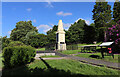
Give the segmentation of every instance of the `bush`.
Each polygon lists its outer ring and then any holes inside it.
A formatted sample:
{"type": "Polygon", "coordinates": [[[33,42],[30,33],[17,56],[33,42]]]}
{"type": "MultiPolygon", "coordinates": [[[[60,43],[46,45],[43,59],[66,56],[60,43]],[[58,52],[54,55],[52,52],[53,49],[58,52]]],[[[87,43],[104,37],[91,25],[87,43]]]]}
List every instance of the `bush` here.
{"type": "Polygon", "coordinates": [[[4,60],[3,61],[5,68],[12,68],[18,66],[23,65],[30,62],[34,59],[36,53],[34,48],[30,46],[15,46],[13,47],[5,47],[3,50],[3,56],[4,60]]]}
{"type": "Polygon", "coordinates": [[[25,44],[19,41],[13,41],[9,43],[8,46],[24,46],[25,44]]]}
{"type": "Polygon", "coordinates": [[[0,38],[1,42],[0,44],[2,44],[1,48],[2,46],[2,51],[6,46],[7,48],[8,44],[12,41],[8,38],[7,37],[7,36],[0,38]]]}
{"type": "Polygon", "coordinates": [[[78,45],[76,44],[72,44],[74,45],[67,45],[67,50],[78,50],[78,45]]]}

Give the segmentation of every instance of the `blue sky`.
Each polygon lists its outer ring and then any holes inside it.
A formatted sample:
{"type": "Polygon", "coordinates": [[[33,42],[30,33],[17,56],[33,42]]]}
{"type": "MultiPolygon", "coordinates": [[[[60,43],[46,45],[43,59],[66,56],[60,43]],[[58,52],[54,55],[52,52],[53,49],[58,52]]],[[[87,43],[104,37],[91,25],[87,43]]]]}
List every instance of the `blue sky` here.
{"type": "MultiPolygon", "coordinates": [[[[38,28],[39,33],[43,33],[46,34],[46,30],[47,31],[53,27],[53,25],[57,25],[59,20],[62,19],[64,27],[67,30],[71,24],[75,22],[76,21],[81,18],[82,19],[86,20],[86,23],[89,24],[95,22],[92,19],[92,11],[95,4],[95,2],[3,2],[2,5],[2,36],[7,36],[9,37],[11,32],[15,27],[16,23],[20,21],[26,21],[31,20],[33,25],[38,28]]],[[[109,2],[109,4],[113,7],[114,2],[109,2]]]]}

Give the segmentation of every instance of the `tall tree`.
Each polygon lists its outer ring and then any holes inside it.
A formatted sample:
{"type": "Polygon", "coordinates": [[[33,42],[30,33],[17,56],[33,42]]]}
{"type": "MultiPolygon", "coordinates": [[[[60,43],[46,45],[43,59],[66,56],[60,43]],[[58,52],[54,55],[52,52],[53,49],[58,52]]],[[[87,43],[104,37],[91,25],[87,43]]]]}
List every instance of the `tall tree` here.
{"type": "Polygon", "coordinates": [[[15,41],[22,41],[23,38],[25,38],[26,34],[29,32],[33,31],[38,32],[38,30],[36,29],[37,28],[32,25],[32,21],[27,21],[29,22],[23,21],[19,21],[21,22],[16,23],[16,28],[13,29],[10,35],[10,39],[11,39],[15,41]]]}
{"type": "Polygon", "coordinates": [[[71,25],[69,29],[68,30],[70,35],[71,35],[70,39],[70,43],[83,43],[84,37],[84,29],[87,25],[85,22],[85,20],[79,19],[78,21],[71,25]]]}
{"type": "Polygon", "coordinates": [[[55,48],[56,40],[56,34],[58,26],[56,25],[54,25],[53,28],[48,31],[47,32],[47,38],[48,44],[47,42],[46,49],[50,50],[48,49],[54,49],[55,48]]]}
{"type": "Polygon", "coordinates": [[[113,17],[115,22],[118,22],[120,19],[120,1],[118,0],[116,0],[114,4],[113,11],[113,17]]]}
{"type": "Polygon", "coordinates": [[[109,3],[104,0],[96,0],[96,5],[95,3],[94,8],[92,12],[93,12],[93,18],[95,25],[96,28],[98,32],[99,37],[98,35],[98,41],[104,41],[104,37],[106,37],[106,32],[104,35],[104,33],[106,29],[106,24],[110,22],[112,17],[111,11],[112,13],[111,8],[112,7],[108,4],[109,3]],[[103,3],[103,1],[104,1],[104,2],[103,3]]]}

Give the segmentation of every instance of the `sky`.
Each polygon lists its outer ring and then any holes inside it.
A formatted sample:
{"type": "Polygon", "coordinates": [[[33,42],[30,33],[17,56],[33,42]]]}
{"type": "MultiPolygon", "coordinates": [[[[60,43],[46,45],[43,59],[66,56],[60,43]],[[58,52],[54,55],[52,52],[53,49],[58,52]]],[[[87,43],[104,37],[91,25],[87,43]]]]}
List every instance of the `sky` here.
{"type": "MultiPolygon", "coordinates": [[[[63,22],[64,29],[68,30],[69,27],[75,22],[79,19],[81,19],[85,20],[88,25],[94,22],[92,19],[92,15],[93,15],[92,11],[94,7],[95,3],[96,2],[2,2],[2,36],[8,36],[9,39],[11,31],[12,30],[14,29],[17,22],[22,21],[27,21],[31,20],[33,25],[33,26],[37,27],[39,33],[47,34],[46,33],[47,31],[51,29],[54,25],[57,25],[59,20],[62,20],[63,22]]],[[[112,8],[111,9],[113,8],[113,2],[109,2],[112,8]]]]}

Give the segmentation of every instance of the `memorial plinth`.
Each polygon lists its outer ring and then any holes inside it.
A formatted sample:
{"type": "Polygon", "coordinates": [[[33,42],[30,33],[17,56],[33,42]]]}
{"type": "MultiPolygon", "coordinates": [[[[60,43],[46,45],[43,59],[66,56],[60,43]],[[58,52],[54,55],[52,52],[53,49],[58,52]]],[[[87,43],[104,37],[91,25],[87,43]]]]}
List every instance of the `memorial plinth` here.
{"type": "Polygon", "coordinates": [[[63,28],[63,25],[62,20],[59,20],[58,27],[58,29],[56,33],[56,50],[66,50],[65,35],[65,32],[63,28]]]}

